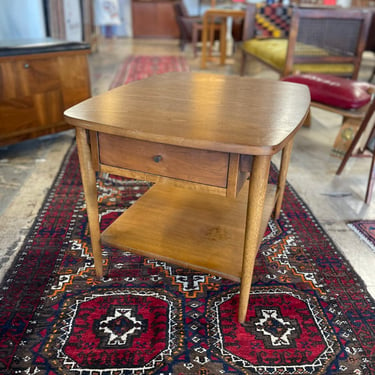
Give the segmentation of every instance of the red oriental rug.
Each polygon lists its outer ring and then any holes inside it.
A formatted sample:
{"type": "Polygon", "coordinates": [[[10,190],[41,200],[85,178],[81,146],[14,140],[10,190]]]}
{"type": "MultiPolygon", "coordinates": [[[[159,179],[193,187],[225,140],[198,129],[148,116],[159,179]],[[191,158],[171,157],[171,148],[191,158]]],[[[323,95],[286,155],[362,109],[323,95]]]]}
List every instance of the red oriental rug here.
{"type": "Polygon", "coordinates": [[[353,221],[348,223],[349,228],[351,228],[360,238],[363,241],[374,251],[375,251],[375,220],[356,220],[358,221],[353,221]]]}
{"type": "MultiPolygon", "coordinates": [[[[350,265],[341,255],[308,208],[291,186],[287,185],[281,217],[278,221],[271,220],[257,256],[246,324],[237,324],[239,284],[222,278],[185,269],[163,262],[107,247],[103,248],[106,269],[108,273],[103,280],[96,280],[90,246],[85,206],[75,146],[69,152],[19,255],[4,279],[0,291],[0,374],[78,375],[193,374],[281,374],[285,375],[318,374],[375,374],[375,303],[350,265]]],[[[150,186],[145,182],[102,175],[97,178],[102,230],[139,198],[150,186]]],[[[273,168],[271,178],[275,182],[277,173],[273,168]]]]}
{"type": "Polygon", "coordinates": [[[176,72],[189,71],[189,67],[185,58],[180,56],[158,56],[138,55],[134,55],[128,57],[123,64],[117,71],[113,81],[108,89],[112,89],[121,85],[126,84],[132,81],[146,78],[152,75],[165,73],[168,72],[176,72]]]}

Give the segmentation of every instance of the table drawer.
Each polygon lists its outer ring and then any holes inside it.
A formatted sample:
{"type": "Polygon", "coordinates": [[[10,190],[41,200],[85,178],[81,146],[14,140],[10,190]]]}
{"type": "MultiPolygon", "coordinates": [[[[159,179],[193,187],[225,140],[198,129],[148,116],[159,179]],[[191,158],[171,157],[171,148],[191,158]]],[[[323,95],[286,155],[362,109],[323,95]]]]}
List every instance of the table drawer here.
{"type": "Polygon", "coordinates": [[[226,188],[227,184],[227,180],[229,164],[229,153],[211,151],[188,148],[138,140],[105,134],[99,134],[98,138],[99,150],[99,163],[110,166],[120,168],[124,168],[166,177],[226,188]]]}

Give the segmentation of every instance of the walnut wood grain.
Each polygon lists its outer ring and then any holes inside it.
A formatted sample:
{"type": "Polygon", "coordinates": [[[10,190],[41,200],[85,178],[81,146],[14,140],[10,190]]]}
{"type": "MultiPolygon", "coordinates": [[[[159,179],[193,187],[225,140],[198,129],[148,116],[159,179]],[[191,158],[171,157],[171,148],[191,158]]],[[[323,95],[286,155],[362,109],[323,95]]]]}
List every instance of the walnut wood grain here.
{"type": "Polygon", "coordinates": [[[128,84],[87,100],[65,111],[65,117],[71,125],[120,136],[172,145],[224,152],[252,155],[272,155],[280,151],[295,134],[307,115],[306,109],[310,102],[310,94],[307,87],[287,82],[255,79],[245,77],[217,75],[205,73],[179,73],[162,74],[128,84]]]}
{"type": "MultiPolygon", "coordinates": [[[[241,279],[245,224],[247,205],[247,198],[248,184],[244,185],[237,199],[225,198],[215,195],[178,188],[170,184],[162,185],[156,184],[146,193],[118,219],[102,233],[102,241],[107,245],[122,249],[130,249],[134,252],[152,258],[156,258],[186,267],[238,281],[241,279]]],[[[264,233],[274,205],[275,186],[269,185],[267,207],[264,211],[260,232],[264,233]]]]}
{"type": "Polygon", "coordinates": [[[87,55],[89,51],[85,50],[69,51],[32,54],[0,57],[0,146],[64,130],[70,127],[65,121],[63,116],[64,110],[90,97],[91,93],[87,55]]]}
{"type": "Polygon", "coordinates": [[[100,162],[106,165],[134,170],[161,176],[169,177],[204,184],[226,188],[227,184],[227,176],[229,165],[229,154],[227,153],[194,149],[144,141],[104,134],[99,134],[100,162]]]}

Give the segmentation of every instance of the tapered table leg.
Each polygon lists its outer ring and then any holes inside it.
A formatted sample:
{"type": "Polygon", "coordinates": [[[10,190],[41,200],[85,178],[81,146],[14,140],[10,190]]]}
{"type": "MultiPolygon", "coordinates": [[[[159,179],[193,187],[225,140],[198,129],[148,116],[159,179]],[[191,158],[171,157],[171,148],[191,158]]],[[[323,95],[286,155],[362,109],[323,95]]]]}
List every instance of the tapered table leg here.
{"type": "Polygon", "coordinates": [[[79,160],[82,180],[85,197],[88,218],[91,242],[93,252],[96,274],[99,278],[103,276],[103,269],[102,252],[100,240],[100,236],[99,215],[97,198],[96,177],[92,161],[89,143],[86,130],[81,128],[76,128],[76,137],[79,160]]]}
{"type": "Polygon", "coordinates": [[[241,278],[240,297],[238,317],[240,324],[244,323],[248,306],[252,278],[254,265],[260,242],[260,237],[264,235],[261,233],[261,227],[264,205],[266,196],[271,158],[269,155],[263,156],[255,156],[254,159],[249,186],[247,214],[246,218],[245,237],[241,278]]]}
{"type": "Polygon", "coordinates": [[[274,218],[277,219],[279,218],[283,199],[285,188],[288,168],[292,150],[293,144],[293,140],[290,140],[288,144],[286,145],[282,151],[281,161],[279,174],[278,178],[277,197],[274,213],[274,218]]]}

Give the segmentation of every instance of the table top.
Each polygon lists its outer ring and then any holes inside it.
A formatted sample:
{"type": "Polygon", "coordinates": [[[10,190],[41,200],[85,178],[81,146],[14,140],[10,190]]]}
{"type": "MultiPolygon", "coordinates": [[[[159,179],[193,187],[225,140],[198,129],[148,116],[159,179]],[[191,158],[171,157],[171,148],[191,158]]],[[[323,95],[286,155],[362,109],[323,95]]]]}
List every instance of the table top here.
{"type": "Polygon", "coordinates": [[[203,73],[187,72],[177,72],[157,75],[122,86],[82,102],[65,111],[65,117],[68,123],[74,126],[114,135],[149,141],[208,150],[254,155],[272,155],[282,149],[302,124],[308,113],[310,104],[310,94],[307,86],[287,82],[203,73]]]}

